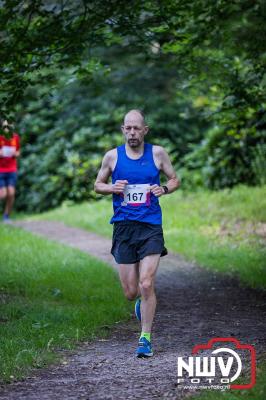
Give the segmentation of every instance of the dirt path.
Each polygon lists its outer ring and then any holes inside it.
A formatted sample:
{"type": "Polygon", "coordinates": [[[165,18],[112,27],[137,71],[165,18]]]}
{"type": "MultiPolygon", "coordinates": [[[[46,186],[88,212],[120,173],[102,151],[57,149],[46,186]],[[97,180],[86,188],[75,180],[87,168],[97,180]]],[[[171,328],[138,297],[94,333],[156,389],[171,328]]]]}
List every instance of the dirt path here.
{"type": "MultiPolygon", "coordinates": [[[[143,400],[156,399],[183,399],[192,393],[176,387],[176,364],[177,356],[191,355],[191,349],[196,344],[205,343],[213,337],[236,337],[240,342],[255,345],[258,363],[265,352],[266,336],[266,293],[243,287],[236,281],[208,271],[186,262],[178,256],[172,254],[162,259],[156,281],[158,304],[153,336],[155,356],[150,359],[136,359],[134,353],[139,333],[139,325],[134,318],[128,323],[114,327],[108,340],[97,340],[81,347],[74,356],[69,356],[67,365],[59,365],[39,371],[23,382],[14,383],[3,388],[0,395],[0,399],[17,400],[48,400],[57,398],[61,400],[69,399],[106,400],[139,399],[143,400]]],[[[114,263],[109,254],[110,241],[79,229],[67,227],[61,223],[51,222],[20,222],[15,224],[23,228],[97,256],[105,261],[114,263]]]]}

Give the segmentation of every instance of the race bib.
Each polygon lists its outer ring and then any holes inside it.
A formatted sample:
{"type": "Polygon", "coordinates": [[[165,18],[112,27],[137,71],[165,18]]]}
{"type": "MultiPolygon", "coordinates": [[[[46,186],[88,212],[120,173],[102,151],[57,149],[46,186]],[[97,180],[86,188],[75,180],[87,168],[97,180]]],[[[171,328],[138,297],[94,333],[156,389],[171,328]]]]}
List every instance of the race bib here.
{"type": "Polygon", "coordinates": [[[3,146],[2,149],[2,153],[4,157],[11,157],[13,156],[15,152],[15,148],[12,146],[3,146]]]}
{"type": "Polygon", "coordinates": [[[130,205],[135,206],[145,205],[148,206],[150,205],[150,184],[136,184],[132,185],[126,185],[125,189],[123,193],[124,194],[124,198],[122,204],[122,206],[130,205]]]}

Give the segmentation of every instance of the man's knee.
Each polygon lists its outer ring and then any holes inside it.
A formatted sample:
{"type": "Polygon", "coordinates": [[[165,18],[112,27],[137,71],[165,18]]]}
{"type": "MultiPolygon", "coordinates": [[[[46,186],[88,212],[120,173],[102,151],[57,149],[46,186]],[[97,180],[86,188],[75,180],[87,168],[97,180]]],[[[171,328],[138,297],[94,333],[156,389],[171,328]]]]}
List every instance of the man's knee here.
{"type": "Polygon", "coordinates": [[[135,300],[137,296],[138,293],[136,288],[131,287],[127,286],[124,286],[123,289],[124,289],[124,293],[127,299],[130,300],[135,300]]]}
{"type": "Polygon", "coordinates": [[[1,188],[0,191],[0,200],[2,200],[6,198],[7,196],[7,192],[5,188],[1,188]]]}
{"type": "Polygon", "coordinates": [[[149,297],[154,291],[154,283],[152,278],[150,277],[145,277],[140,280],[140,288],[141,294],[145,297],[149,297]]]}
{"type": "Polygon", "coordinates": [[[15,187],[9,186],[7,189],[7,197],[10,198],[14,197],[15,195],[15,187]]]}

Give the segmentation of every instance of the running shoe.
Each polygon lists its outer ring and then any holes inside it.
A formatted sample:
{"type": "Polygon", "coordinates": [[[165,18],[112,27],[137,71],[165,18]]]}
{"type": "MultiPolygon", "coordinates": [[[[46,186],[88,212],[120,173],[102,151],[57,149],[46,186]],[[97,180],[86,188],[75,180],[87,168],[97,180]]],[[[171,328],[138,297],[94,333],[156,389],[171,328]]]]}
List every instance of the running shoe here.
{"type": "Polygon", "coordinates": [[[138,347],[136,351],[136,354],[138,358],[142,358],[149,357],[153,356],[153,353],[151,344],[145,337],[141,337],[139,340],[138,347]]]}
{"type": "Polygon", "coordinates": [[[11,223],[11,220],[8,214],[4,214],[3,217],[3,223],[8,223],[6,224],[11,223]]]}
{"type": "Polygon", "coordinates": [[[141,298],[138,298],[135,303],[135,313],[136,317],[140,322],[141,320],[141,298]]]}

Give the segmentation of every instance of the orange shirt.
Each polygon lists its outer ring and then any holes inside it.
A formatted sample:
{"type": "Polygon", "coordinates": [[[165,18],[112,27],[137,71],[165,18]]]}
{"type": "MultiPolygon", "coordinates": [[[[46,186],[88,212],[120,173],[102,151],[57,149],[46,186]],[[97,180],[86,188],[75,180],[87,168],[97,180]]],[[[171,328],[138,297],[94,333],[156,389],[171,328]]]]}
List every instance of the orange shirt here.
{"type": "Polygon", "coordinates": [[[4,154],[3,153],[3,157],[0,156],[0,173],[9,172],[16,172],[17,170],[17,161],[15,157],[9,154],[14,148],[17,152],[20,148],[20,139],[18,134],[14,133],[13,132],[13,137],[9,139],[6,138],[2,135],[0,135],[0,148],[4,154]]]}

